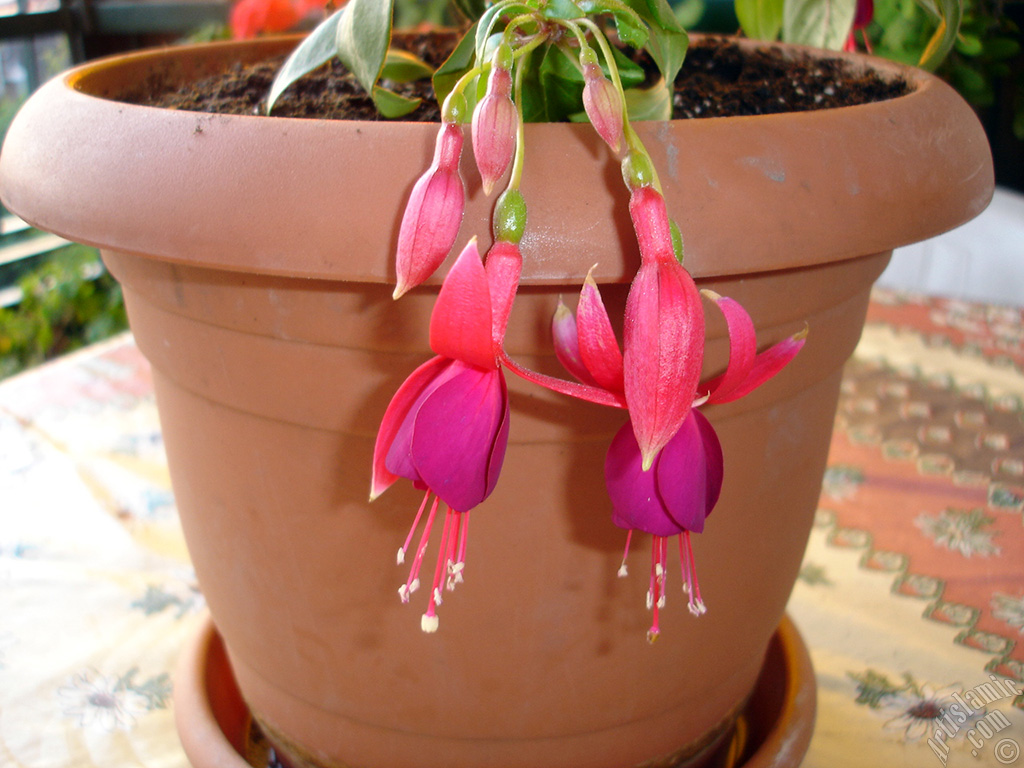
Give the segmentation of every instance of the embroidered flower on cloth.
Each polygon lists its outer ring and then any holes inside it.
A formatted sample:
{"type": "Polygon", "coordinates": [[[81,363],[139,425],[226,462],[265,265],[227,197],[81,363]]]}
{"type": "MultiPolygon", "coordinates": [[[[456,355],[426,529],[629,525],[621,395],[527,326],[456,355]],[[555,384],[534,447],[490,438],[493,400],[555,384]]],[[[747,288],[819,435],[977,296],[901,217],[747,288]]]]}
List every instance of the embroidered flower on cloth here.
{"type": "Polygon", "coordinates": [[[137,719],[151,709],[149,700],[126,683],[124,677],[100,674],[91,670],[74,675],[69,684],[57,690],[63,704],[62,709],[65,716],[75,719],[81,728],[106,732],[131,730],[135,726],[137,719]]]}

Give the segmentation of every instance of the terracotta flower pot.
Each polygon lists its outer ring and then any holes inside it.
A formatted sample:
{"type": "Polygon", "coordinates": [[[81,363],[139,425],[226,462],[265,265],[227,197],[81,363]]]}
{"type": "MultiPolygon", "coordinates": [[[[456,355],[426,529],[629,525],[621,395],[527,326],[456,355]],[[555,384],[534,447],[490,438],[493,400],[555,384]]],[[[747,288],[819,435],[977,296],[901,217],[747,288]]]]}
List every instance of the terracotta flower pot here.
{"type": "MultiPolygon", "coordinates": [[[[512,435],[499,489],[473,516],[466,582],[443,604],[438,634],[419,631],[420,606],[401,605],[396,590],[406,574],[392,564],[420,499],[405,482],[367,504],[373,438],[389,398],[405,377],[430,355],[425,331],[437,286],[391,301],[392,258],[401,204],[430,156],[433,125],[225,117],[131,106],[110,99],[156,75],[182,79],[266,54],[289,43],[265,42],[154,51],[86,65],[45,85],[14,120],[0,159],[0,194],[9,208],[39,227],[98,247],[125,290],[132,329],[152,366],[175,494],[195,567],[244,697],[266,731],[296,764],[406,768],[622,766],[698,753],[723,734],[752,687],[796,577],[818,496],[844,362],[859,339],[871,285],[895,247],[951,228],[982,211],[994,187],[988,146],[973,113],[947,86],[925,74],[872,60],[871,65],[911,80],[912,94],[869,106],[790,115],[641,124],[638,128],[661,171],[667,201],[686,238],[687,266],[700,283],[745,304],[765,345],[809,325],[809,342],[790,368],[746,399],[706,411],[719,433],[727,462],[723,497],[693,548],[709,613],[695,620],[672,573],[659,643],[647,645],[646,551],[636,542],[630,578],[616,579],[625,534],[612,525],[602,474],[604,452],[624,415],[512,381],[512,435]]],[[[523,192],[530,205],[524,283],[506,339],[510,354],[531,367],[558,375],[547,327],[559,293],[573,295],[594,262],[608,304],[620,309],[637,260],[617,164],[587,125],[530,125],[523,192]]],[[[489,207],[476,176],[466,169],[470,199],[460,239],[489,233],[489,207]]],[[[708,375],[725,365],[724,322],[709,308],[708,375]]]]}

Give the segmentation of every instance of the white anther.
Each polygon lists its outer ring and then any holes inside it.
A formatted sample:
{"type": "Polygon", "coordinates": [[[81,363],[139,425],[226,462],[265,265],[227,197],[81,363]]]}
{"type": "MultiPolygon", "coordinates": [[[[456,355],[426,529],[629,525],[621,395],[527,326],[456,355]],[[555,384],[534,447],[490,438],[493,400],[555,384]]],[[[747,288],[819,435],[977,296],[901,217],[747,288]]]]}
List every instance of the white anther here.
{"type": "Polygon", "coordinates": [[[421,630],[426,633],[433,633],[437,631],[439,624],[439,618],[435,615],[432,616],[424,613],[421,618],[421,630]]]}

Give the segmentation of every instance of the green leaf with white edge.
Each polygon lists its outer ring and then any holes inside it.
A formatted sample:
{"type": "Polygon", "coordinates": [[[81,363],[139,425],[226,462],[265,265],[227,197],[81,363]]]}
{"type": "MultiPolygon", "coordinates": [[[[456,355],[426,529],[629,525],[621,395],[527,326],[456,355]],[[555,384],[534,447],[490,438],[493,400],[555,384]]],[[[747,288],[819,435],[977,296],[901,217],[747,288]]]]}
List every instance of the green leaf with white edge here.
{"type": "Polygon", "coordinates": [[[927,70],[933,70],[938,67],[952,49],[956,41],[962,19],[963,11],[961,0],[936,0],[933,7],[938,13],[940,20],[937,28],[921,56],[917,66],[927,70]]]}
{"type": "Polygon", "coordinates": [[[337,28],[342,17],[347,11],[346,5],[319,24],[291,53],[278,72],[273,82],[267,98],[267,110],[269,114],[280,95],[293,83],[303,76],[323,65],[337,54],[337,28]]]}
{"type": "Polygon", "coordinates": [[[467,32],[458,42],[455,48],[448,57],[434,73],[432,79],[433,89],[438,102],[442,103],[458,81],[468,70],[472,68],[475,56],[475,28],[471,27],[467,32]]]}
{"type": "Polygon", "coordinates": [[[762,40],[775,40],[783,25],[783,0],[735,0],[734,8],[742,30],[745,35],[751,38],[762,40]]]}
{"type": "Polygon", "coordinates": [[[625,100],[627,111],[630,121],[657,120],[667,120],[671,118],[672,110],[671,90],[667,86],[663,79],[649,89],[630,89],[625,92],[625,100]]]}
{"type": "Polygon", "coordinates": [[[433,75],[434,69],[420,58],[407,51],[392,48],[388,50],[380,78],[399,83],[407,83],[428,78],[433,75]]]}
{"type": "Polygon", "coordinates": [[[383,67],[390,44],[393,0],[349,0],[345,7],[346,12],[337,26],[337,49],[338,57],[368,93],[372,94],[383,67]]]}
{"type": "Polygon", "coordinates": [[[667,0],[626,0],[629,4],[649,26],[649,39],[646,46],[666,82],[673,84],[685,57],[689,41],[687,33],[678,20],[667,0]]]}
{"type": "Polygon", "coordinates": [[[853,22],[856,6],[856,0],[784,0],[782,38],[786,42],[834,50],[840,50],[848,38],[853,22]]]}
{"type": "Polygon", "coordinates": [[[384,88],[378,85],[373,88],[372,96],[375,106],[384,117],[391,119],[403,117],[417,108],[422,100],[418,98],[411,99],[384,88]]]}

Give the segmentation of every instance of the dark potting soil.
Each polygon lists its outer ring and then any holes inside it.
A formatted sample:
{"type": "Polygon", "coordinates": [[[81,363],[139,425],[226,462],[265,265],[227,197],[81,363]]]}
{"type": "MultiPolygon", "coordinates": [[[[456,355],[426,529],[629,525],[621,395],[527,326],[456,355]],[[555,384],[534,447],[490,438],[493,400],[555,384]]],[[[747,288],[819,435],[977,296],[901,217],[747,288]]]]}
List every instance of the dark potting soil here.
{"type": "MultiPolygon", "coordinates": [[[[777,47],[746,52],[730,40],[707,38],[693,42],[676,82],[674,118],[690,118],[755,115],[850,106],[897,97],[910,91],[906,81],[885,79],[872,71],[859,71],[838,58],[787,57],[777,47]]],[[[265,97],[284,58],[275,59],[249,65],[236,65],[222,74],[174,89],[150,85],[146,92],[122,97],[125,101],[167,108],[227,114],[262,114],[265,97]]],[[[372,120],[381,119],[364,90],[336,59],[297,81],[279,99],[273,111],[274,116],[372,120]]],[[[405,95],[423,98],[423,104],[405,120],[438,121],[439,111],[428,80],[401,86],[389,85],[405,95]]],[[[418,37],[406,40],[403,45],[429,63],[438,67],[447,53],[435,43],[436,37],[418,37]]]]}

